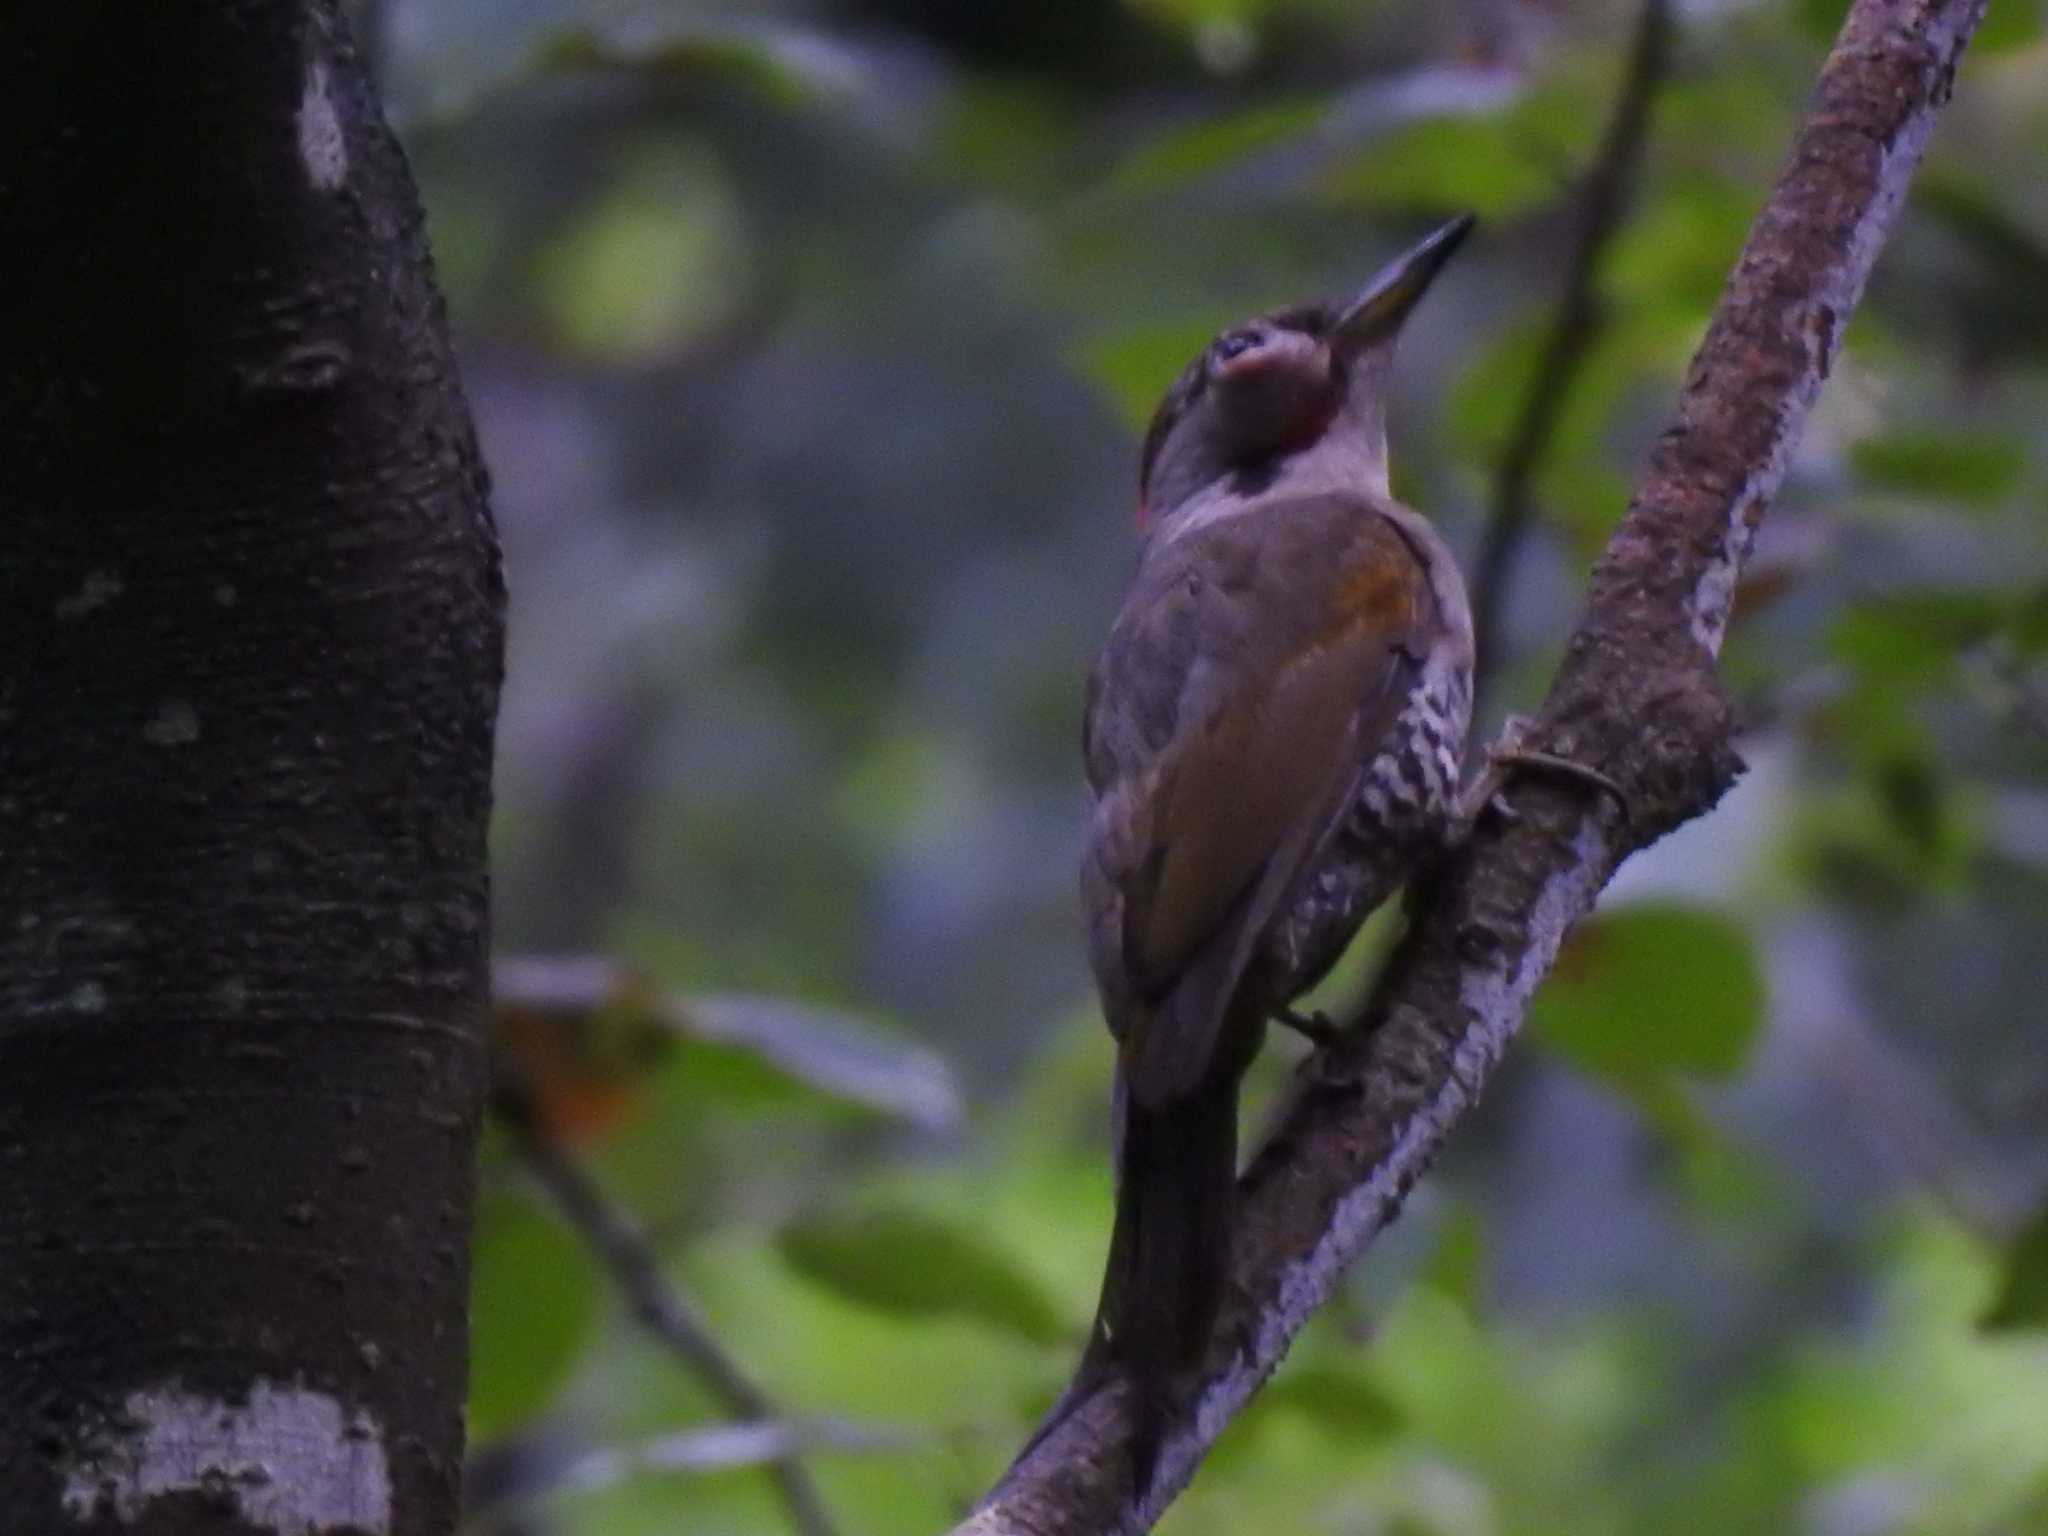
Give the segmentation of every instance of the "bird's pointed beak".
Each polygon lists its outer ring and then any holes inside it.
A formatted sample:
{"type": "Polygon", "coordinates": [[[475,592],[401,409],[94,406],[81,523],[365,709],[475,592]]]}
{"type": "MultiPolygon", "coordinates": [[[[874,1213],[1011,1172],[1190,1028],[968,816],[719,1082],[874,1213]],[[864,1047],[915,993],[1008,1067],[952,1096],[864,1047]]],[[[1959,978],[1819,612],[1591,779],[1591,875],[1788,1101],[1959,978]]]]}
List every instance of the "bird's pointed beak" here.
{"type": "Polygon", "coordinates": [[[1341,314],[1334,331],[1341,350],[1353,354],[1395,335],[1407,317],[1475,225],[1476,217],[1469,213],[1450,220],[1382,269],[1341,314]]]}

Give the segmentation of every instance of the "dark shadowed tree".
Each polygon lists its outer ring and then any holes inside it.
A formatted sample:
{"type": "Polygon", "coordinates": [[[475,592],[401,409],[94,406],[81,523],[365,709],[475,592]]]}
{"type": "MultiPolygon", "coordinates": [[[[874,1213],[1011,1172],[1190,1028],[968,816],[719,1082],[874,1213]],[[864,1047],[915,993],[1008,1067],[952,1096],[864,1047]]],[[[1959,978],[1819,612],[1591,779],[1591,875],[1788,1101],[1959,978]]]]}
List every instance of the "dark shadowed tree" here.
{"type": "Polygon", "coordinates": [[[428,262],[415,191],[332,0],[221,0],[193,6],[12,6],[0,22],[0,535],[0,1529],[445,1533],[457,1516],[473,1140],[484,1086],[479,1022],[488,929],[484,839],[501,645],[502,590],[485,486],[428,262]]]}

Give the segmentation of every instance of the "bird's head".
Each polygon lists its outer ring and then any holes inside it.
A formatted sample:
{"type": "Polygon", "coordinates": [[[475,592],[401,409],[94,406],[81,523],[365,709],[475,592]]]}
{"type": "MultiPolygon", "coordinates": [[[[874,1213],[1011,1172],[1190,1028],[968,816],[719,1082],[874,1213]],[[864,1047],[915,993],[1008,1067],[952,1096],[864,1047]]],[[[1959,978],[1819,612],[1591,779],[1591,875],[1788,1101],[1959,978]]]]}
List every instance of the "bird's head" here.
{"type": "Polygon", "coordinates": [[[1363,477],[1384,493],[1386,477],[1385,399],[1394,345],[1404,321],[1476,221],[1466,214],[1441,227],[1382,270],[1350,301],[1280,310],[1225,330],[1184,370],[1156,412],[1143,444],[1140,521],[1164,519],[1218,481],[1243,474],[1261,482],[1298,454],[1324,452],[1341,456],[1351,478],[1363,477]]]}

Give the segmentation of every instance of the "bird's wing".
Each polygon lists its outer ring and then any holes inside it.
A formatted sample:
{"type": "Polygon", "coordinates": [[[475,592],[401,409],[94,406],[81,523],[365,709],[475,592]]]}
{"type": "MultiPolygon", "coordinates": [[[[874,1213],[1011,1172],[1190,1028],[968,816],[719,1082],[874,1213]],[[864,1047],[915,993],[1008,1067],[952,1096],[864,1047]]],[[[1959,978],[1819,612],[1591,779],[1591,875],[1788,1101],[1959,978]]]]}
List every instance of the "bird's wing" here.
{"type": "Polygon", "coordinates": [[[1359,773],[1404,704],[1436,613],[1424,569],[1399,531],[1363,500],[1311,496],[1224,519],[1160,553],[1142,570],[1093,682],[1086,739],[1099,798],[1086,879],[1096,959],[1106,996],[1136,999],[1121,1025],[1133,1092],[1154,1103],[1181,1091],[1205,1072],[1229,997],[1258,940],[1351,802],[1359,773]]]}

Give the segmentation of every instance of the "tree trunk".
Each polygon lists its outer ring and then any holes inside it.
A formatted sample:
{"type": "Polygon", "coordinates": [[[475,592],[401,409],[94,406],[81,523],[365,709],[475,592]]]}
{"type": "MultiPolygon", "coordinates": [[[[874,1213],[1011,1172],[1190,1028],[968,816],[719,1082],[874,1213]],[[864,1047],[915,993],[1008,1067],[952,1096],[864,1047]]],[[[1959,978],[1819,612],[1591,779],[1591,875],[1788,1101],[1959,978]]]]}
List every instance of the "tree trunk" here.
{"type": "Polygon", "coordinates": [[[484,840],[504,601],[483,478],[430,272],[415,192],[332,0],[229,0],[168,5],[10,5],[0,30],[0,733],[0,1530],[446,1533],[458,1514],[473,1142],[480,1108],[487,910],[484,840]]]}

